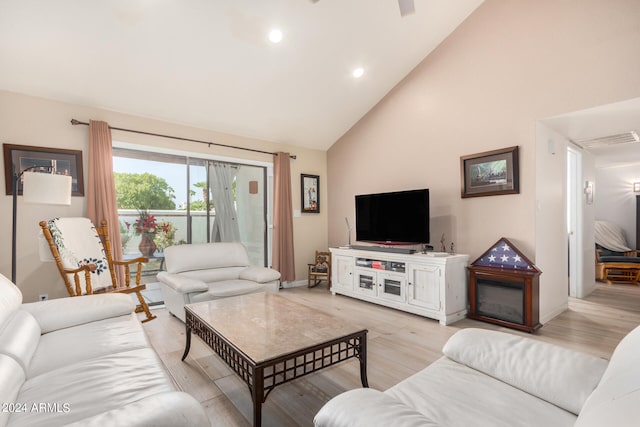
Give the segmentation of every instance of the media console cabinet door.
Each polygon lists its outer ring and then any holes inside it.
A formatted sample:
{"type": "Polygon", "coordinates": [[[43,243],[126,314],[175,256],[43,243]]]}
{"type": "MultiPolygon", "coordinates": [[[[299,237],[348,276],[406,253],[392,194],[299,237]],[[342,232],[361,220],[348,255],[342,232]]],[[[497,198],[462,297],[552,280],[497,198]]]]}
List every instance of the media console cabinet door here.
{"type": "Polygon", "coordinates": [[[387,300],[401,303],[405,303],[406,301],[405,291],[407,287],[407,283],[406,274],[382,271],[377,272],[378,290],[378,296],[387,300]]]}
{"type": "Polygon", "coordinates": [[[340,255],[335,255],[333,258],[333,263],[332,270],[335,275],[332,281],[332,287],[334,286],[338,289],[352,291],[353,289],[353,270],[354,258],[340,255]]]}
{"type": "Polygon", "coordinates": [[[440,310],[440,292],[441,270],[440,266],[422,265],[409,264],[408,291],[408,303],[413,305],[435,310],[440,310]]]}

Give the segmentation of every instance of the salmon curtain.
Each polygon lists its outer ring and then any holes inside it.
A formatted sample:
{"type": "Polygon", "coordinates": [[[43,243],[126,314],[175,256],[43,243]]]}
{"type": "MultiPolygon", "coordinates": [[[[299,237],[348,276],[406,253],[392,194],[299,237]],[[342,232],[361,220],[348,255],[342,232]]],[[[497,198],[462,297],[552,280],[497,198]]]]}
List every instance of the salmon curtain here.
{"type": "Polygon", "coordinates": [[[292,201],[290,161],[290,157],[289,153],[277,152],[274,157],[274,225],[272,255],[273,263],[273,268],[280,272],[282,281],[290,282],[295,280],[295,262],[294,257],[292,201]]]}
{"type": "MultiPolygon", "coordinates": [[[[123,260],[115,185],[113,170],[112,147],[112,138],[109,126],[106,122],[90,120],[89,129],[88,169],[87,216],[94,224],[99,225],[102,220],[106,220],[109,227],[109,238],[111,242],[112,255],[115,260],[123,260]]],[[[124,283],[124,273],[120,267],[116,271],[118,283],[124,283]]]]}

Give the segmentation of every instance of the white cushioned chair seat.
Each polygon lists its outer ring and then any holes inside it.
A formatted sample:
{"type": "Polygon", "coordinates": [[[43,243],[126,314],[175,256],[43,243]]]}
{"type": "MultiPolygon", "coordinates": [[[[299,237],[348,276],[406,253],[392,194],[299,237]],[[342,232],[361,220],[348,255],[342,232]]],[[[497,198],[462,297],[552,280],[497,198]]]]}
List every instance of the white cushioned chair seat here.
{"type": "Polygon", "coordinates": [[[573,426],[577,417],[573,414],[490,376],[461,364],[455,362],[445,357],[438,360],[422,371],[408,378],[385,392],[441,426],[461,426],[468,425],[492,427],[544,426],[573,426]]]}
{"type": "Polygon", "coordinates": [[[586,401],[598,384],[609,362],[603,359],[539,341],[532,340],[516,335],[479,329],[464,329],[455,334],[444,346],[443,352],[449,359],[472,368],[558,406],[577,415],[586,401]]]}
{"type": "Polygon", "coordinates": [[[160,272],[157,277],[161,284],[161,288],[166,308],[174,315],[183,321],[185,320],[184,307],[187,304],[264,291],[278,292],[280,273],[270,268],[249,265],[249,259],[245,247],[240,243],[223,242],[172,246],[165,249],[165,263],[168,271],[160,272]]]}
{"type": "Polygon", "coordinates": [[[12,414],[10,426],[21,426],[30,427],[58,425],[74,422],[99,414],[160,393],[173,391],[174,387],[165,373],[155,352],[148,347],[104,356],[83,361],[44,373],[27,380],[24,384],[20,393],[20,400],[24,402],[42,402],[69,403],[69,412],[49,413],[45,418],[34,412],[12,414]]]}
{"type": "Polygon", "coordinates": [[[191,300],[193,303],[217,299],[234,296],[265,291],[264,287],[259,283],[246,280],[227,280],[216,284],[216,287],[211,287],[209,291],[203,293],[192,295],[191,300]]]}
{"type": "Polygon", "coordinates": [[[149,342],[143,330],[134,326],[140,321],[133,313],[129,315],[106,319],[81,325],[73,328],[62,329],[42,335],[38,348],[32,360],[27,375],[29,379],[45,372],[70,365],[72,366],[82,361],[117,353],[149,347],[149,342]]]}

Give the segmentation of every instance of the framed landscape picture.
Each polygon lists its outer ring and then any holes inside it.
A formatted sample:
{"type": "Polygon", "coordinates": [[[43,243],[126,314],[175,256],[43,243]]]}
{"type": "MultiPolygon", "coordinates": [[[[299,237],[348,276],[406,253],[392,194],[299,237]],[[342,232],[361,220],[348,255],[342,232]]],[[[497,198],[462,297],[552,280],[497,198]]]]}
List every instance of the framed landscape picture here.
{"type": "MultiPolygon", "coordinates": [[[[72,176],[72,196],[84,196],[83,176],[82,151],[43,147],[3,144],[6,195],[13,195],[13,190],[12,185],[14,172],[19,174],[27,168],[41,166],[49,169],[41,173],[52,173],[72,176]]],[[[18,182],[18,195],[22,195],[22,182],[18,182]]],[[[37,168],[34,172],[38,172],[37,168]]]]}
{"type": "Polygon", "coordinates": [[[303,213],[320,213],[319,190],[319,176],[315,175],[301,174],[301,209],[303,213]]]}
{"type": "Polygon", "coordinates": [[[461,194],[462,198],[508,194],[515,194],[519,193],[519,167],[518,146],[495,150],[461,157],[461,179],[462,183],[461,194]]]}

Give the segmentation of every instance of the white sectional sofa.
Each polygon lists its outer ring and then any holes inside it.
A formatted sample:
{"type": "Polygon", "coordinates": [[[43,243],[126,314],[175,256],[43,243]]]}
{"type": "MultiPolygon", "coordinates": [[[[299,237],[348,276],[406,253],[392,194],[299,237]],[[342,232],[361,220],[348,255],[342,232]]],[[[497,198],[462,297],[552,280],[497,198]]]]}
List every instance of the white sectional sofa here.
{"type": "Polygon", "coordinates": [[[135,305],[129,295],[118,294],[83,296],[23,304],[20,290],[4,276],[0,275],[0,405],[0,427],[48,427],[64,425],[79,426],[210,426],[209,422],[200,403],[189,395],[178,391],[151,346],[139,321],[134,313],[135,305]]]}
{"type": "Polygon", "coordinates": [[[178,318],[185,322],[184,305],[192,303],[263,291],[278,292],[280,273],[270,268],[258,266],[251,266],[246,249],[241,243],[221,242],[219,243],[209,243],[171,246],[164,250],[166,271],[159,273],[157,277],[161,284],[161,288],[165,304],[169,311],[178,318]]]}
{"type": "Polygon", "coordinates": [[[355,389],[333,397],[317,414],[314,421],[316,427],[367,426],[421,427],[430,426],[530,427],[551,426],[601,427],[608,426],[640,426],[640,326],[630,333],[619,343],[610,361],[527,338],[500,332],[477,329],[464,329],[452,336],[443,349],[444,356],[433,364],[384,392],[371,389],[355,389]]]}

